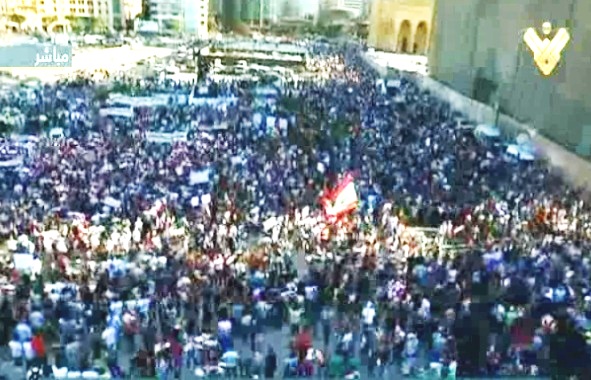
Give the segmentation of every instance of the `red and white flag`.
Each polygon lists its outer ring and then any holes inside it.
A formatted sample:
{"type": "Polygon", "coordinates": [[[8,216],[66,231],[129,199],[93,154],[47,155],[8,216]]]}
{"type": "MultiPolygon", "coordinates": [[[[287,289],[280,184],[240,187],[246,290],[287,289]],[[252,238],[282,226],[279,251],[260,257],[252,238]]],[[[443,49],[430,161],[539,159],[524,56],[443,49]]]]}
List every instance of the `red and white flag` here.
{"type": "Polygon", "coordinates": [[[357,209],[358,205],[358,197],[353,177],[349,172],[335,189],[323,196],[322,203],[325,214],[329,220],[336,222],[337,219],[357,209]]]}

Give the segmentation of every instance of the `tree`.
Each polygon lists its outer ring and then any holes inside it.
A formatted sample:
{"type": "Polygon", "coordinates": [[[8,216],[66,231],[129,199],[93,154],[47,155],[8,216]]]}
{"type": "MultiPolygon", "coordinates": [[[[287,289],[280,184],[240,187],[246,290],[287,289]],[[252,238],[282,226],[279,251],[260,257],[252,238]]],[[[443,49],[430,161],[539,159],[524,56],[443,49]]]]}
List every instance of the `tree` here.
{"type": "Polygon", "coordinates": [[[217,34],[219,31],[218,22],[216,21],[218,18],[217,16],[213,17],[214,16],[210,16],[208,19],[208,30],[210,34],[217,34]]]}
{"type": "Polygon", "coordinates": [[[22,15],[18,14],[12,14],[9,16],[9,20],[19,25],[19,28],[21,24],[25,22],[26,18],[22,15]]]}
{"type": "Polygon", "coordinates": [[[140,19],[143,20],[147,20],[151,19],[151,15],[150,0],[142,0],[142,11],[140,15],[140,19]]]}
{"type": "Polygon", "coordinates": [[[130,35],[132,30],[134,30],[135,26],[135,21],[137,20],[133,18],[131,19],[127,19],[126,17],[125,22],[125,31],[127,35],[130,35]]]}
{"type": "MultiPolygon", "coordinates": [[[[42,18],[42,21],[43,25],[48,25],[56,21],[57,21],[57,17],[53,16],[46,16],[42,18]]],[[[70,16],[69,16],[65,18],[69,20],[70,16]]]]}
{"type": "Polygon", "coordinates": [[[180,21],[178,20],[171,20],[169,25],[169,29],[175,33],[178,33],[182,31],[182,25],[180,21]]]}
{"type": "Polygon", "coordinates": [[[101,86],[96,89],[94,96],[94,101],[99,103],[101,106],[108,100],[110,92],[109,88],[105,86],[101,86]]]}
{"type": "Polygon", "coordinates": [[[92,33],[102,34],[102,33],[106,31],[107,27],[106,21],[102,18],[96,17],[92,17],[89,21],[89,28],[92,33]]]}
{"type": "Polygon", "coordinates": [[[89,31],[89,27],[88,23],[85,19],[73,16],[66,16],[66,19],[70,24],[71,29],[73,33],[78,34],[83,34],[88,32],[89,31]]]}

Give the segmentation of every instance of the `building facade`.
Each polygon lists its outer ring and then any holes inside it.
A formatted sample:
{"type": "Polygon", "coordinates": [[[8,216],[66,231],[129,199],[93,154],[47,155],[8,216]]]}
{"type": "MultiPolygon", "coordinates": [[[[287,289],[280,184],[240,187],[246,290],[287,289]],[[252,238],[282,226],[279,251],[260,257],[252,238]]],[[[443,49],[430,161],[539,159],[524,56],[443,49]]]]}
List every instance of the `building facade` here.
{"type": "Polygon", "coordinates": [[[432,44],[429,54],[429,63],[431,75],[467,96],[492,106],[498,104],[501,112],[511,116],[564,146],[585,156],[589,156],[591,119],[591,100],[588,83],[591,76],[591,29],[588,21],[591,17],[591,2],[582,0],[569,1],[567,6],[562,2],[547,0],[523,0],[515,3],[497,0],[438,0],[435,12],[432,44]],[[550,76],[543,76],[535,65],[531,52],[523,41],[523,33],[526,28],[534,27],[541,36],[541,25],[548,20],[555,28],[566,27],[572,37],[561,53],[558,65],[550,76]]]}
{"type": "Polygon", "coordinates": [[[74,18],[94,19],[98,20],[106,27],[112,29],[114,25],[113,0],[5,0],[3,6],[3,12],[9,18],[12,16],[20,16],[25,20],[18,26],[22,29],[26,30],[45,29],[50,32],[55,31],[58,26],[64,29],[69,29],[70,22],[67,19],[74,18]]]}
{"type": "Polygon", "coordinates": [[[193,35],[200,39],[207,39],[209,36],[208,32],[209,10],[209,0],[184,0],[184,31],[189,34],[193,35]]]}
{"type": "MultiPolygon", "coordinates": [[[[239,2],[240,14],[240,21],[247,24],[254,25],[260,25],[261,21],[265,24],[277,22],[282,16],[282,11],[284,10],[285,0],[242,0],[239,2]]],[[[297,3],[292,0],[292,4],[297,7],[297,3]]]]}
{"type": "Polygon", "coordinates": [[[431,28],[434,6],[434,0],[374,0],[371,5],[370,11],[368,45],[378,50],[402,53],[407,53],[425,55],[429,49],[431,28]]]}
{"type": "Polygon", "coordinates": [[[232,29],[241,22],[241,0],[221,0],[221,12],[220,17],[223,28],[230,30],[232,29]]]}
{"type": "Polygon", "coordinates": [[[184,0],[150,0],[150,5],[151,19],[157,22],[160,31],[180,32],[184,30],[184,0]]]}
{"type": "Polygon", "coordinates": [[[133,22],[142,12],[142,0],[113,0],[112,3],[113,8],[114,30],[123,30],[127,28],[129,23],[130,28],[133,24],[133,22]]]}
{"type": "Polygon", "coordinates": [[[358,18],[361,17],[364,11],[365,7],[366,0],[343,0],[343,8],[351,12],[354,18],[358,18]]]}
{"type": "Polygon", "coordinates": [[[319,18],[321,22],[327,22],[331,23],[340,20],[340,21],[358,19],[363,16],[368,0],[321,0],[319,6],[319,18]]]}

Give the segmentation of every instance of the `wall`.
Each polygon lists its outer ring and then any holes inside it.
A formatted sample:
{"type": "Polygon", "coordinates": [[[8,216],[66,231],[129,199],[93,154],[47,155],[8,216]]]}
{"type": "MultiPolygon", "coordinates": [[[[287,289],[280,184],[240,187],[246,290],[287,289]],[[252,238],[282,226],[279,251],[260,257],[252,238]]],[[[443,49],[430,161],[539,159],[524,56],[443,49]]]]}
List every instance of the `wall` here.
{"type": "Polygon", "coordinates": [[[208,27],[209,5],[208,0],[184,0],[183,4],[184,10],[184,24],[185,32],[193,34],[200,39],[204,39],[208,38],[208,27]]]}
{"type": "MultiPolygon", "coordinates": [[[[575,185],[591,190],[591,163],[547,138],[532,131],[529,126],[518,122],[509,116],[501,114],[499,118],[499,125],[505,132],[515,135],[525,132],[529,132],[535,145],[539,148],[550,162],[552,166],[562,171],[566,178],[575,185]]],[[[466,96],[461,94],[447,86],[428,77],[419,75],[413,75],[414,80],[425,90],[429,91],[434,95],[441,99],[445,99],[450,104],[452,108],[461,112],[471,120],[478,124],[483,123],[490,123],[494,121],[496,114],[495,109],[485,104],[480,103],[466,96]]]]}
{"type": "MultiPolygon", "coordinates": [[[[561,171],[565,178],[574,185],[591,191],[591,163],[544,136],[540,135],[528,125],[519,122],[505,114],[500,114],[498,120],[499,127],[507,134],[515,136],[521,133],[527,133],[532,137],[532,141],[553,167],[561,171]]],[[[448,86],[429,77],[416,74],[407,73],[405,74],[418,84],[420,88],[449,103],[452,109],[459,111],[476,124],[492,123],[496,118],[496,110],[491,106],[481,103],[462,94],[448,86]]],[[[364,54],[364,60],[384,78],[387,74],[387,68],[376,62],[369,54],[364,54]]]]}
{"type": "Polygon", "coordinates": [[[488,104],[498,101],[502,110],[557,142],[574,151],[584,139],[583,127],[591,124],[591,98],[588,94],[588,84],[591,77],[591,22],[591,0],[522,0],[518,1],[502,0],[436,0],[429,60],[431,74],[438,80],[448,84],[460,92],[488,104]],[[571,40],[564,51],[559,66],[551,77],[543,77],[536,68],[529,50],[522,41],[522,31],[528,27],[540,27],[544,21],[550,21],[555,27],[567,27],[571,34],[571,40]]]}

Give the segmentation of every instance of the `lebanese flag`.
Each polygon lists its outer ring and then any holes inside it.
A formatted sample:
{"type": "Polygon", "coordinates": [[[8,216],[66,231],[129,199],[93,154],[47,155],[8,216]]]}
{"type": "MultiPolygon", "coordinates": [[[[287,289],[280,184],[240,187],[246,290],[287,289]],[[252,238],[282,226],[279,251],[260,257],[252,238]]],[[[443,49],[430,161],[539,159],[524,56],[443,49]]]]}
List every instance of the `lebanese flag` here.
{"type": "Polygon", "coordinates": [[[323,204],[325,214],[329,220],[335,221],[342,216],[347,214],[357,209],[358,203],[358,196],[356,190],[353,176],[349,172],[335,189],[329,192],[322,199],[322,206],[323,204]]]}

